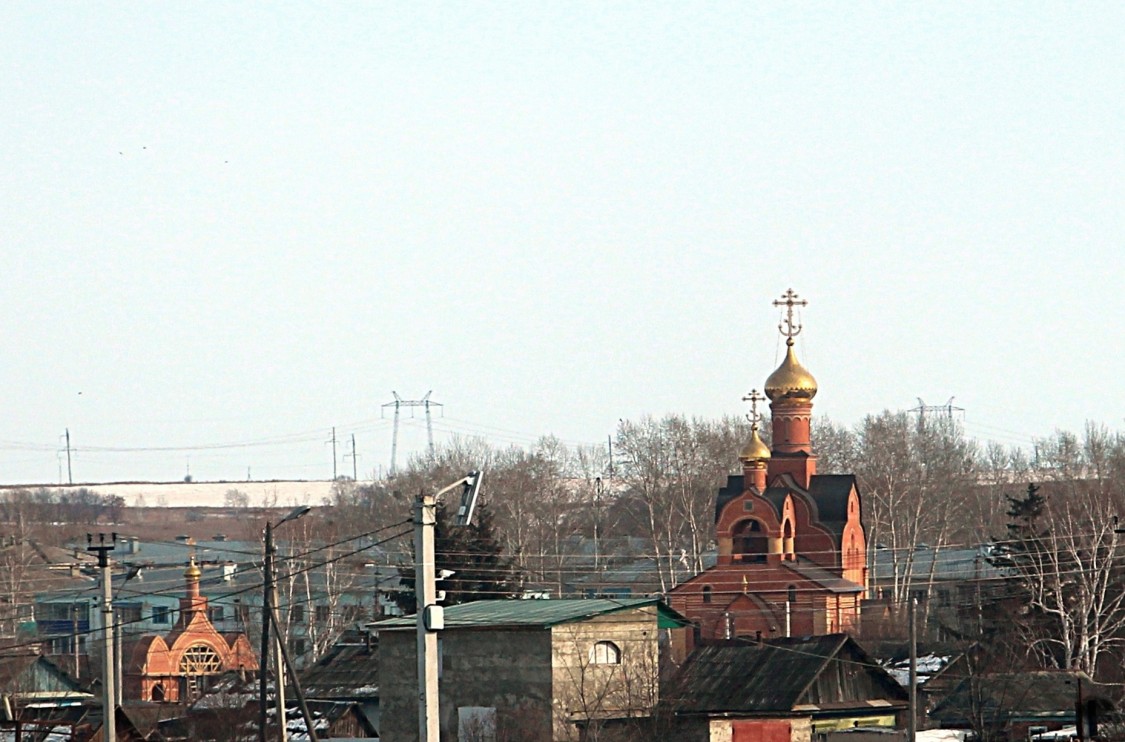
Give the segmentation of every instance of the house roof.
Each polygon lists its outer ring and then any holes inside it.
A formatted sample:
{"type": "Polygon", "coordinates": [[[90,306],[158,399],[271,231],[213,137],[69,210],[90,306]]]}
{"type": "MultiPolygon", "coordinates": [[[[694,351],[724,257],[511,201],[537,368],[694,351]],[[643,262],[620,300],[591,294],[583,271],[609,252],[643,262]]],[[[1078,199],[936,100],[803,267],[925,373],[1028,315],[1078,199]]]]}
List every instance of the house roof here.
{"type": "Polygon", "coordinates": [[[368,641],[366,637],[358,632],[347,632],[314,664],[301,672],[301,683],[307,697],[311,699],[353,699],[378,697],[379,673],[377,645],[374,640],[368,641]]]}
{"type": "Polygon", "coordinates": [[[992,546],[984,545],[973,548],[934,548],[919,544],[910,553],[876,546],[869,564],[869,575],[873,581],[888,581],[907,573],[914,575],[918,578],[933,576],[935,580],[977,580],[1004,576],[1005,571],[992,564],[992,546]]]}
{"type": "MultiPolygon", "coordinates": [[[[549,628],[556,625],[589,619],[602,615],[652,606],[656,608],[659,628],[675,628],[686,625],[688,621],[656,598],[623,598],[615,599],[486,600],[446,607],[444,617],[446,629],[489,629],[513,627],[530,627],[549,628]]],[[[371,628],[382,630],[415,629],[416,616],[405,616],[370,624],[371,628]]]]}
{"type": "Polygon", "coordinates": [[[775,714],[817,710],[818,706],[806,699],[810,687],[833,659],[855,663],[874,676],[875,683],[881,687],[880,699],[842,699],[833,703],[833,707],[885,707],[901,705],[907,701],[907,693],[846,634],[779,639],[751,643],[741,642],[701,646],[689,657],[673,682],[668,697],[675,711],[681,714],[775,714]]]}
{"type": "Polygon", "coordinates": [[[945,723],[954,723],[967,720],[974,711],[998,718],[1073,718],[1080,682],[1084,699],[1109,705],[1111,696],[1106,686],[1096,683],[1084,673],[1056,670],[1046,671],[990,674],[964,678],[950,694],[936,704],[930,716],[945,723]]]}
{"type": "Polygon", "coordinates": [[[0,654],[0,692],[30,694],[58,691],[76,693],[82,690],[82,685],[49,659],[35,652],[21,651],[7,651],[0,654]]]}
{"type": "Polygon", "coordinates": [[[785,561],[781,563],[782,567],[795,573],[833,593],[860,593],[864,591],[863,586],[842,578],[802,557],[796,561],[785,561]]]}

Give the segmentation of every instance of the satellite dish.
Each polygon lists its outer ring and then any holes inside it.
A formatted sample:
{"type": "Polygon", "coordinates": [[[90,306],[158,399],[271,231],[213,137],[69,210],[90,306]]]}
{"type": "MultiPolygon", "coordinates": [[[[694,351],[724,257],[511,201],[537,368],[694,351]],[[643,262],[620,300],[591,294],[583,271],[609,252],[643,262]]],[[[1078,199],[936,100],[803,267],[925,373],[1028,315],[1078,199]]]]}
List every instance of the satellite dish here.
{"type": "Polygon", "coordinates": [[[461,499],[455,518],[455,526],[466,526],[470,525],[472,517],[481,486],[483,475],[483,471],[472,471],[465,477],[461,499]]]}

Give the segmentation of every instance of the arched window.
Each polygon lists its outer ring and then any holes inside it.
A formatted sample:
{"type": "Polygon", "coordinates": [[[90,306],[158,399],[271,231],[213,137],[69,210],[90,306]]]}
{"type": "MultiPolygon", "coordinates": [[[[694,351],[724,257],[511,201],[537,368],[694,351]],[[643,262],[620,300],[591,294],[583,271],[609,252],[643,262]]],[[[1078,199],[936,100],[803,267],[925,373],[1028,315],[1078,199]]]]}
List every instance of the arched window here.
{"type": "Polygon", "coordinates": [[[710,604],[712,601],[712,588],[709,584],[702,587],[702,599],[704,604],[710,604]]]}
{"type": "Polygon", "coordinates": [[[222,661],[219,655],[210,646],[203,644],[196,644],[188,648],[181,657],[179,668],[179,673],[187,675],[208,675],[222,672],[222,661]]]}
{"type": "Polygon", "coordinates": [[[749,519],[738,523],[733,530],[733,555],[736,560],[746,562],[765,562],[768,550],[768,540],[760,521],[749,519]]]}
{"type": "Polygon", "coordinates": [[[610,641],[598,641],[592,648],[590,654],[590,660],[592,664],[603,664],[616,665],[621,663],[621,650],[616,644],[610,641]]]}
{"type": "Polygon", "coordinates": [[[154,702],[163,702],[165,699],[165,693],[163,685],[161,683],[157,683],[152,687],[151,694],[151,700],[154,702]]]}

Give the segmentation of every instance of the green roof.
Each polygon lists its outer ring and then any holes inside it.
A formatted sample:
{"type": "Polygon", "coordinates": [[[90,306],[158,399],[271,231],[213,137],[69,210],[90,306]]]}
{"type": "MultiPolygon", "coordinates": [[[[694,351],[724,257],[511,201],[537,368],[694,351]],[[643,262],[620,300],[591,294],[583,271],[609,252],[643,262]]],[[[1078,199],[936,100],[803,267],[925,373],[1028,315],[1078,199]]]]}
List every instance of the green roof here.
{"type": "MultiPolygon", "coordinates": [[[[603,599],[527,599],[485,600],[445,607],[445,629],[464,628],[537,627],[546,628],[565,623],[580,621],[607,614],[652,606],[657,609],[658,628],[676,628],[687,625],[688,621],[656,598],[635,598],[603,599]]],[[[371,628],[381,630],[414,629],[416,625],[416,616],[404,616],[370,624],[371,628]]]]}

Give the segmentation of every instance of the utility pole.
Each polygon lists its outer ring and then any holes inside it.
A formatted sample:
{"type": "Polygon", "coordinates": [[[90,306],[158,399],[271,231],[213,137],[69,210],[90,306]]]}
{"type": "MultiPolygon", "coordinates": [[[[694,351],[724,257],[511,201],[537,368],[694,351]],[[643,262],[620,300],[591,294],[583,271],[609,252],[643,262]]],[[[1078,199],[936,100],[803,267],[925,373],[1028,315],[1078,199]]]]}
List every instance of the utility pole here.
{"type": "MultiPolygon", "coordinates": [[[[277,594],[274,576],[274,558],[276,551],[273,541],[273,530],[275,526],[267,520],[264,535],[263,582],[263,603],[259,671],[259,742],[267,742],[267,680],[270,651],[270,624],[274,624],[278,653],[276,678],[279,731],[279,741],[285,742],[287,738],[284,693],[285,676],[282,663],[285,656],[285,650],[274,610],[277,599],[277,594]]],[[[278,527],[289,521],[299,518],[310,512],[311,508],[307,506],[299,506],[291,511],[275,525],[278,527]]],[[[310,739],[315,740],[311,724],[307,726],[310,732],[310,739]]]]}
{"type": "Polygon", "coordinates": [[[65,428],[65,433],[66,445],[67,463],[68,483],[73,484],[71,453],[71,448],[69,428],[65,428]]]}
{"type": "Polygon", "coordinates": [[[436,498],[433,494],[419,494],[414,510],[416,569],[415,581],[417,624],[419,703],[418,712],[419,742],[438,742],[440,738],[439,714],[437,632],[430,629],[429,615],[436,595],[435,551],[436,498]]]}
{"type": "Polygon", "coordinates": [[[278,742],[288,742],[285,689],[286,679],[284,656],[285,648],[282,635],[276,619],[276,613],[279,597],[276,576],[274,572],[276,547],[272,547],[271,543],[272,550],[269,558],[271,565],[271,586],[270,619],[274,624],[275,657],[276,707],[279,721],[278,742]]]}
{"type": "Polygon", "coordinates": [[[607,435],[608,451],[608,475],[611,479],[614,475],[614,466],[613,449],[612,434],[607,435]]]}
{"type": "Polygon", "coordinates": [[[455,521],[456,526],[469,526],[482,480],[482,472],[475,471],[434,494],[420,493],[414,505],[414,525],[417,655],[419,693],[418,719],[419,729],[419,742],[440,742],[438,668],[438,631],[444,628],[443,607],[437,604],[435,545],[436,505],[442,495],[458,487],[463,489],[455,521]]]}
{"type": "Polygon", "coordinates": [[[115,550],[116,533],[112,534],[109,543],[106,543],[105,534],[99,533],[98,544],[94,544],[91,534],[87,534],[88,552],[96,553],[101,574],[102,587],[103,645],[103,742],[116,742],[115,725],[115,712],[117,707],[115,673],[115,663],[113,647],[113,618],[111,572],[108,552],[115,550]]]}
{"type": "Polygon", "coordinates": [[[336,481],[338,475],[337,472],[337,460],[336,437],[336,428],[332,427],[331,437],[330,442],[332,446],[333,466],[333,481],[336,481]]]}
{"type": "Polygon", "coordinates": [[[350,458],[353,466],[353,481],[358,481],[357,466],[357,457],[356,450],[355,435],[351,433],[351,453],[344,453],[344,458],[350,458]]]}
{"type": "Polygon", "coordinates": [[[357,469],[357,463],[356,448],[355,437],[354,432],[351,436],[352,451],[351,455],[353,466],[353,482],[358,482],[357,469]]]}
{"type": "Polygon", "coordinates": [[[431,407],[444,407],[441,403],[430,401],[431,389],[419,400],[405,400],[392,390],[394,400],[382,405],[383,409],[394,407],[394,418],[392,440],[391,462],[389,476],[394,476],[396,472],[397,446],[400,416],[401,408],[406,407],[412,408],[423,407],[425,412],[428,442],[428,454],[432,459],[434,452],[431,407]]]}
{"type": "Polygon", "coordinates": [[[918,719],[917,706],[917,625],[916,620],[917,598],[912,597],[908,605],[909,635],[909,710],[907,742],[915,742],[917,733],[917,723],[918,719]]]}
{"type": "Polygon", "coordinates": [[[267,705],[268,665],[270,645],[270,637],[271,613],[270,602],[272,598],[272,552],[273,548],[272,535],[272,525],[267,519],[264,536],[263,577],[264,582],[259,670],[259,742],[267,742],[267,705]]]}

